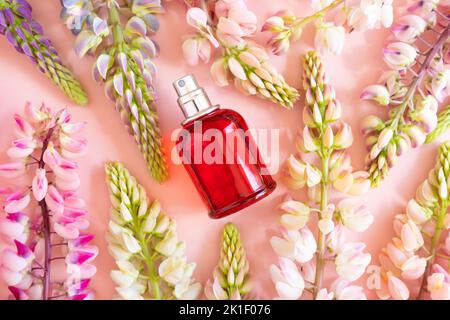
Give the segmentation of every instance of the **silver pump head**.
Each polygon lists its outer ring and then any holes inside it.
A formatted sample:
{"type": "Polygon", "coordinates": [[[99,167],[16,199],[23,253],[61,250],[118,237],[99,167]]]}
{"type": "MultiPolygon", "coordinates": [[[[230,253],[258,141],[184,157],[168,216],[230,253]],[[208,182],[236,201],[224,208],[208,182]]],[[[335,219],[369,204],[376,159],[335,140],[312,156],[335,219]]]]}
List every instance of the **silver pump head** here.
{"type": "Polygon", "coordinates": [[[198,83],[193,75],[187,75],[173,82],[173,85],[177,93],[178,97],[178,103],[186,119],[185,121],[195,118],[201,115],[209,112],[213,107],[208,97],[203,88],[199,87],[198,83]]]}

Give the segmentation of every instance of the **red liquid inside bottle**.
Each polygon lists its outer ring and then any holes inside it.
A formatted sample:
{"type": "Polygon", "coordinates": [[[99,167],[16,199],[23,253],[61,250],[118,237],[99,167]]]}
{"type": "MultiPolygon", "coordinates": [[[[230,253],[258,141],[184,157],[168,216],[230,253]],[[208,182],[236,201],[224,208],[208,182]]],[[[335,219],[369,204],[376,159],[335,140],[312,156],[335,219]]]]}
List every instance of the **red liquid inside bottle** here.
{"type": "Polygon", "coordinates": [[[258,201],[271,193],[276,188],[276,183],[269,174],[246,123],[242,116],[235,111],[224,109],[211,105],[205,93],[197,84],[192,76],[187,76],[175,82],[174,86],[180,96],[179,103],[187,118],[179,135],[177,145],[180,156],[186,169],[209,210],[209,216],[216,219],[221,218],[236,212],[258,201]]]}

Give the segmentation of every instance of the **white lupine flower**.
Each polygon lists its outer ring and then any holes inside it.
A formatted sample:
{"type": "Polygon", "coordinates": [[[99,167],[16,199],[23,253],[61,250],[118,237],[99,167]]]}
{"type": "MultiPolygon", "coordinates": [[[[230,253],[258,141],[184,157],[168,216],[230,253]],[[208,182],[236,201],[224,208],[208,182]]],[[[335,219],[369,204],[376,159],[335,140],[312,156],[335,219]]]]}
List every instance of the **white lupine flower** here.
{"type": "Polygon", "coordinates": [[[337,26],[332,23],[321,23],[317,25],[315,40],[315,47],[320,51],[328,51],[338,56],[342,51],[344,46],[345,38],[345,29],[341,26],[337,26]]]}
{"type": "Polygon", "coordinates": [[[363,31],[373,29],[378,29],[382,26],[386,28],[390,27],[393,21],[393,13],[392,0],[361,0],[359,7],[353,8],[348,17],[348,24],[352,27],[358,30],[363,31]]]}

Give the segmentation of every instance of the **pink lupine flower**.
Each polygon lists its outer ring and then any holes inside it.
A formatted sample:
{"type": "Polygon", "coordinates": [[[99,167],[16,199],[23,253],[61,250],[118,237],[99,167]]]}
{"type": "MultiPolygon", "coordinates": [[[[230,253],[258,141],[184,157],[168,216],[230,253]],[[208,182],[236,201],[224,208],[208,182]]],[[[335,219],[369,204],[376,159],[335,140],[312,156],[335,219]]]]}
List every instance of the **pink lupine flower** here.
{"type": "Polygon", "coordinates": [[[32,136],[34,133],[34,129],[32,125],[26,120],[19,115],[15,114],[14,116],[15,124],[15,132],[18,137],[23,138],[32,136]]]}
{"type": "Polygon", "coordinates": [[[98,255],[98,248],[89,244],[93,236],[80,231],[89,228],[89,222],[86,218],[85,202],[76,196],[76,190],[80,185],[79,177],[75,170],[78,166],[71,159],[78,157],[85,151],[86,141],[75,136],[83,128],[84,123],[70,124],[71,117],[66,108],[54,114],[44,106],[37,108],[27,103],[25,110],[27,120],[15,114],[16,133],[17,139],[13,141],[12,146],[7,153],[11,157],[22,161],[0,165],[0,172],[7,176],[14,177],[24,173],[26,169],[36,166],[34,176],[29,185],[18,191],[3,191],[4,201],[3,211],[7,213],[6,218],[0,217],[0,233],[10,246],[5,249],[0,258],[0,273],[6,281],[14,298],[19,299],[47,299],[54,298],[87,299],[92,298],[93,292],[87,288],[90,278],[96,273],[96,268],[90,263],[98,255]],[[53,288],[50,264],[52,264],[53,244],[67,247],[65,260],[67,275],[64,288],[53,288]],[[29,223],[28,208],[32,201],[36,201],[39,207],[36,211],[36,217],[29,223]]]}
{"type": "Polygon", "coordinates": [[[15,178],[22,175],[25,171],[25,163],[20,161],[16,162],[12,162],[8,163],[0,164],[0,175],[7,178],[15,178]]]}
{"type": "Polygon", "coordinates": [[[24,137],[26,138],[21,138],[13,141],[12,143],[12,147],[7,150],[7,154],[10,158],[17,159],[22,159],[27,157],[33,153],[34,149],[36,146],[36,142],[33,138],[29,137],[24,137]]]}
{"type": "Polygon", "coordinates": [[[44,169],[37,169],[36,171],[36,175],[33,179],[32,186],[33,195],[37,201],[40,201],[46,196],[48,188],[48,181],[46,175],[46,170],[44,169]]]}
{"type": "Polygon", "coordinates": [[[3,210],[7,213],[15,213],[20,212],[26,208],[30,202],[31,198],[29,193],[16,192],[11,194],[6,198],[6,204],[3,210]]]}
{"type": "Polygon", "coordinates": [[[363,275],[366,268],[370,262],[371,258],[370,254],[364,253],[363,251],[365,248],[365,244],[361,243],[347,243],[341,252],[339,252],[335,260],[337,273],[343,278],[349,281],[354,281],[363,275]]]}

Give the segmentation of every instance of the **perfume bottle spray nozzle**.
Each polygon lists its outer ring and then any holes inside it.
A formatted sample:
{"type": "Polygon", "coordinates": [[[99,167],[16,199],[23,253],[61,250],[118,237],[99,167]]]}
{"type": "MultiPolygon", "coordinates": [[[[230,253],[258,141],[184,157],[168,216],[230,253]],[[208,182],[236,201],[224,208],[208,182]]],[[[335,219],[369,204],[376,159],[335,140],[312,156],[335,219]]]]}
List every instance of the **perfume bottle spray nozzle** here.
{"type": "Polygon", "coordinates": [[[208,109],[212,107],[212,105],[208,97],[203,88],[199,87],[198,83],[193,75],[187,75],[173,82],[173,85],[178,96],[178,103],[184,114],[187,120],[188,119],[196,117],[203,112],[208,109]]]}

